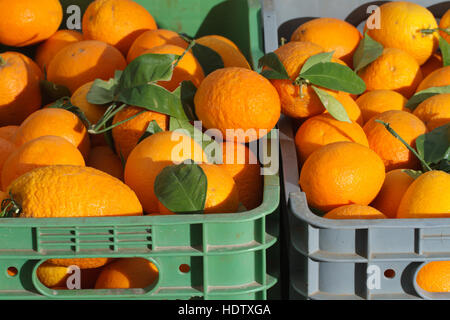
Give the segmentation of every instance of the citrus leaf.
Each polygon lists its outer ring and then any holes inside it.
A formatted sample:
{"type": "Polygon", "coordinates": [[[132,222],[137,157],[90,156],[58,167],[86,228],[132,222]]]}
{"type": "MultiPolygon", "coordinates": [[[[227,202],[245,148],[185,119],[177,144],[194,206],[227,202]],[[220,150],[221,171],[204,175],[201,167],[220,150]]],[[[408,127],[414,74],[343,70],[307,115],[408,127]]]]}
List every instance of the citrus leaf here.
{"type": "Polygon", "coordinates": [[[312,66],[304,72],[300,74],[300,78],[308,80],[313,84],[329,89],[347,92],[353,94],[361,94],[366,90],[366,86],[363,80],[357,76],[355,72],[346,66],[337,63],[329,62],[321,62],[312,66]]]}
{"type": "Polygon", "coordinates": [[[332,57],[334,53],[334,51],[330,52],[325,52],[314,55],[309,58],[306,61],[303,66],[300,72],[300,74],[304,72],[314,65],[321,62],[331,62],[332,57]]]}
{"type": "Polygon", "coordinates": [[[433,169],[434,170],[440,170],[445,172],[450,173],[450,161],[443,159],[445,160],[441,160],[438,164],[434,164],[431,166],[433,169]]]}
{"type": "Polygon", "coordinates": [[[384,49],[382,45],[376,41],[371,38],[366,32],[363,39],[360,42],[353,56],[353,65],[355,72],[356,72],[365,67],[374,61],[380,56],[382,55],[384,49]]]}
{"type": "Polygon", "coordinates": [[[433,87],[423,90],[414,94],[408,101],[405,106],[407,108],[413,111],[417,108],[418,105],[427,99],[435,95],[441,94],[444,93],[450,93],[450,84],[449,86],[433,87]]]}
{"type": "Polygon", "coordinates": [[[439,45],[443,60],[443,66],[449,66],[450,64],[450,43],[446,41],[447,40],[440,36],[439,45]]]}
{"type": "Polygon", "coordinates": [[[270,69],[262,70],[261,74],[268,79],[290,79],[290,78],[284,66],[275,53],[272,52],[267,54],[260,58],[258,64],[258,68],[266,67],[270,69]]]}
{"type": "Polygon", "coordinates": [[[179,214],[196,214],[203,213],[206,201],[207,183],[207,178],[201,167],[196,164],[189,164],[183,163],[181,164],[168,166],[162,170],[160,174],[156,177],[154,185],[154,191],[156,196],[163,205],[172,212],[179,214]]]}
{"type": "Polygon", "coordinates": [[[106,81],[99,79],[95,79],[89,91],[86,96],[87,101],[92,104],[99,104],[97,105],[107,104],[113,102],[115,97],[115,92],[118,84],[118,80],[114,78],[109,79],[111,80],[106,81]]]}
{"type": "Polygon", "coordinates": [[[449,123],[420,136],[416,140],[416,148],[419,154],[424,160],[428,164],[437,164],[444,160],[450,160],[450,123],[449,123]]]}
{"type": "Polygon", "coordinates": [[[335,98],[329,94],[325,91],[314,86],[312,86],[313,89],[321,101],[325,108],[330,114],[332,116],[337,120],[345,122],[351,122],[345,109],[341,103],[335,98]]]}
{"type": "Polygon", "coordinates": [[[149,124],[147,128],[144,133],[138,141],[138,143],[139,143],[146,138],[158,132],[162,132],[163,131],[155,120],[152,120],[149,124]]]}
{"type": "Polygon", "coordinates": [[[193,81],[182,81],[181,85],[172,93],[179,95],[180,95],[181,101],[184,111],[186,115],[190,121],[194,121],[198,119],[195,113],[195,109],[194,98],[197,91],[197,87],[191,82],[193,81]]]}
{"type": "Polygon", "coordinates": [[[40,82],[39,82],[42,98],[42,105],[46,105],[64,97],[70,96],[72,95],[69,89],[65,86],[56,84],[47,80],[40,80],[40,82]]]}
{"type": "Polygon", "coordinates": [[[414,179],[416,179],[423,174],[423,172],[418,170],[406,169],[402,169],[402,171],[406,173],[411,177],[414,179]]]}
{"type": "Polygon", "coordinates": [[[90,128],[91,124],[82,110],[70,102],[70,98],[66,97],[62,97],[64,98],[61,98],[55,102],[48,106],[48,108],[58,108],[66,110],[73,113],[74,114],[79,118],[86,127],[86,128],[90,128]]]}
{"type": "Polygon", "coordinates": [[[173,93],[158,85],[154,84],[143,84],[145,85],[138,86],[121,91],[118,93],[117,100],[128,105],[140,107],[144,109],[161,113],[175,117],[175,118],[187,120],[189,119],[184,111],[179,94],[173,93]]]}
{"type": "Polygon", "coordinates": [[[200,64],[204,72],[205,76],[218,69],[224,68],[224,63],[221,57],[217,52],[212,49],[208,47],[195,42],[195,44],[191,49],[193,54],[200,64]]]}

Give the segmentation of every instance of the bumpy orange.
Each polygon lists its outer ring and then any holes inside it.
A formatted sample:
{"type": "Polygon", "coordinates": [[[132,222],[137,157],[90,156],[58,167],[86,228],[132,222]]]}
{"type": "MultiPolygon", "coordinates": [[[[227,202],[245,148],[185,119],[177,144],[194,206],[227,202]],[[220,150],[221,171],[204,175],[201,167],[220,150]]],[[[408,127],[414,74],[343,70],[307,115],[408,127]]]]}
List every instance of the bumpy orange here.
{"type": "Polygon", "coordinates": [[[369,91],[363,94],[357,98],[356,102],[361,110],[364,121],[365,122],[369,121],[373,117],[378,115],[386,111],[393,110],[399,110],[408,111],[405,107],[407,100],[404,96],[399,93],[395,91],[389,90],[372,90],[374,91],[369,91]]]}
{"type": "Polygon", "coordinates": [[[427,99],[417,106],[413,113],[425,123],[429,131],[431,131],[438,127],[442,126],[450,122],[450,92],[445,94],[439,94],[431,97],[427,99]]]}
{"type": "Polygon", "coordinates": [[[330,211],[326,213],[323,217],[329,219],[383,219],[387,218],[383,213],[376,209],[370,206],[364,205],[354,204],[350,204],[352,205],[347,205],[341,206],[330,211]]]}
{"type": "Polygon", "coordinates": [[[223,134],[223,140],[243,142],[248,142],[256,140],[265,135],[274,128],[279,119],[281,110],[280,101],[277,91],[268,80],[256,72],[243,68],[232,67],[228,68],[219,69],[209,74],[201,84],[196,93],[194,100],[196,114],[203,124],[206,129],[217,129],[223,134]],[[234,134],[227,134],[227,129],[234,130],[234,134]]]}
{"type": "Polygon", "coordinates": [[[416,92],[419,92],[432,87],[450,86],[450,66],[445,66],[447,67],[443,67],[436,70],[430,74],[421,82],[417,88],[416,92]]]}
{"type": "Polygon", "coordinates": [[[360,144],[352,142],[336,142],[324,146],[312,153],[303,165],[300,176],[299,183],[301,188],[306,194],[308,204],[314,208],[325,211],[329,211],[340,206],[350,204],[356,204],[367,205],[375,198],[382,186],[385,176],[385,169],[382,161],[378,155],[370,149],[360,144]]]}
{"type": "MultiPolygon", "coordinates": [[[[0,138],[0,176],[3,169],[4,164],[12,153],[13,153],[16,148],[16,146],[11,142],[2,138],[0,138]]],[[[1,182],[0,184],[0,191],[2,190],[6,190],[1,187],[1,182]]]]}
{"type": "Polygon", "coordinates": [[[424,290],[430,292],[442,293],[445,292],[450,292],[450,261],[433,261],[427,263],[421,268],[417,274],[416,281],[417,285],[424,290]]]}

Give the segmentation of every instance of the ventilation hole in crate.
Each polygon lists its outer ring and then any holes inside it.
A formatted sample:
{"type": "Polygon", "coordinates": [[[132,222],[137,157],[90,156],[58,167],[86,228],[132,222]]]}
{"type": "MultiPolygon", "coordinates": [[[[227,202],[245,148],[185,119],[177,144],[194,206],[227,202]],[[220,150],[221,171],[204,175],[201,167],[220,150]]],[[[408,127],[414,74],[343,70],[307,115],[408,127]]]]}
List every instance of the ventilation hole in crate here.
{"type": "Polygon", "coordinates": [[[179,266],[179,270],[183,273],[188,273],[190,270],[190,266],[187,264],[182,264],[179,266]]]}
{"type": "Polygon", "coordinates": [[[18,273],[18,269],[16,267],[10,266],[12,267],[8,267],[7,272],[8,275],[12,277],[16,276],[18,273]]]}
{"type": "Polygon", "coordinates": [[[394,270],[392,269],[387,269],[386,271],[385,269],[384,276],[389,279],[393,279],[394,278],[396,274],[394,270]]]}

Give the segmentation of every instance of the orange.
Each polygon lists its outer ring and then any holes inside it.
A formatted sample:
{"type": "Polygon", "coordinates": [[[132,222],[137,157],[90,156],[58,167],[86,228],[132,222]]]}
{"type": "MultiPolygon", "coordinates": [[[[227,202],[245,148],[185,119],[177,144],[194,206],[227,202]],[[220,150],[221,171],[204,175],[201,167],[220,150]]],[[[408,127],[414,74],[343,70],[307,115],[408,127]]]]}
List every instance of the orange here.
{"type": "MultiPolygon", "coordinates": [[[[362,112],[360,108],[356,102],[352,97],[351,95],[345,92],[338,92],[336,98],[342,105],[346,111],[348,116],[350,120],[357,123],[362,126],[364,123],[364,118],[362,112]]],[[[325,111],[325,113],[330,113],[327,111],[325,111]]]]}
{"type": "MultiPolygon", "coordinates": [[[[12,153],[13,153],[16,148],[16,146],[11,142],[2,138],[0,138],[0,175],[2,171],[4,164],[12,153]]],[[[2,188],[1,187],[1,183],[0,185],[0,191],[4,189],[2,188]]]]}
{"type": "Polygon", "coordinates": [[[20,126],[3,126],[5,127],[0,127],[0,138],[2,138],[12,142],[14,139],[14,137],[19,127],[20,126]]]}
{"type": "Polygon", "coordinates": [[[446,124],[450,122],[450,93],[445,94],[439,94],[431,97],[427,99],[417,106],[413,113],[425,123],[429,131],[446,124]]]}
{"type": "MultiPolygon", "coordinates": [[[[438,27],[436,20],[431,12],[426,8],[420,5],[410,2],[404,1],[396,1],[382,4],[379,8],[376,13],[379,20],[379,28],[372,28],[367,31],[368,35],[381,44],[386,48],[396,48],[401,49],[410,54],[417,62],[420,65],[424,64],[438,48],[438,33],[428,34],[421,33],[421,29],[434,29],[438,27]]],[[[370,17],[368,21],[372,20],[370,17]]]]}
{"type": "Polygon", "coordinates": [[[145,288],[157,281],[159,274],[157,267],[147,259],[138,257],[132,258],[121,258],[106,266],[102,270],[95,284],[95,289],[117,289],[140,288],[145,288]]]}
{"type": "Polygon", "coordinates": [[[164,167],[190,159],[196,162],[206,161],[207,157],[203,151],[201,146],[195,142],[192,138],[178,132],[163,131],[153,134],[145,139],[135,147],[128,157],[125,168],[124,179],[125,183],[133,189],[136,193],[143,206],[144,210],[147,214],[158,212],[158,200],[154,192],[154,183],[157,176],[164,167]]]}
{"type": "Polygon", "coordinates": [[[4,0],[0,0],[0,43],[10,46],[22,47],[31,45],[47,39],[57,31],[63,19],[63,10],[59,0],[44,0],[40,1],[30,0],[18,0],[14,1],[4,0]]]}
{"type": "Polygon", "coordinates": [[[345,21],[334,18],[316,18],[304,23],[295,30],[291,37],[291,41],[306,41],[314,43],[322,47],[327,52],[334,51],[334,57],[339,58],[344,61],[347,65],[352,66],[353,64],[353,55],[357,48],[362,37],[361,33],[352,25],[345,21]]]}
{"type": "MultiPolygon", "coordinates": [[[[204,210],[204,214],[219,213],[234,213],[238,210],[239,204],[239,194],[237,186],[233,177],[229,174],[227,170],[220,166],[213,164],[199,164],[207,178],[207,190],[204,210]]],[[[158,202],[159,214],[171,214],[171,211],[166,208],[159,200],[158,202]]]]}
{"type": "Polygon", "coordinates": [[[83,36],[80,32],[73,30],[58,30],[49,38],[38,46],[36,50],[35,59],[36,62],[43,71],[46,70],[52,58],[63,48],[69,44],[83,40],[83,36]]]}
{"type": "Polygon", "coordinates": [[[169,118],[167,115],[142,109],[138,107],[128,106],[115,115],[113,120],[113,124],[123,121],[133,116],[142,111],[145,111],[136,117],[112,129],[112,133],[115,144],[117,154],[121,154],[124,158],[126,160],[131,152],[133,150],[151,122],[156,121],[160,128],[165,131],[169,129],[169,118]]]}
{"type": "Polygon", "coordinates": [[[276,90],[269,81],[258,73],[244,68],[230,67],[216,70],[208,75],[197,90],[194,100],[196,114],[206,129],[217,129],[222,133],[224,140],[243,142],[255,141],[265,135],[274,128],[280,116],[280,100],[276,90]],[[234,134],[227,134],[227,130],[234,130],[234,134]]]}
{"type": "Polygon", "coordinates": [[[123,181],[123,172],[124,170],[121,159],[116,155],[110,147],[106,146],[96,146],[90,150],[88,160],[86,164],[87,166],[95,168],[111,175],[123,181]]]}
{"type": "Polygon", "coordinates": [[[371,206],[354,204],[347,205],[341,206],[330,211],[325,214],[322,218],[333,219],[383,219],[388,218],[384,214],[371,206]]]}
{"type": "Polygon", "coordinates": [[[114,260],[114,258],[109,258],[101,257],[99,258],[57,258],[46,260],[51,264],[62,267],[76,266],[83,270],[96,269],[108,264],[114,260]]]}
{"type": "Polygon", "coordinates": [[[381,123],[375,122],[376,119],[389,123],[392,129],[406,141],[410,146],[414,148],[416,138],[428,131],[425,124],[416,116],[408,112],[396,110],[393,110],[384,112],[379,115],[372,118],[367,122],[363,128],[368,139],[370,148],[376,152],[384,162],[387,171],[400,168],[409,169],[419,169],[419,162],[412,152],[399,140],[392,135],[381,123]]]}
{"type": "Polygon", "coordinates": [[[401,200],[406,191],[410,185],[414,182],[414,178],[405,172],[404,169],[396,169],[386,173],[386,177],[382,187],[379,193],[375,199],[370,205],[375,208],[384,213],[387,217],[392,218],[396,217],[397,210],[401,200]]]}
{"type": "Polygon", "coordinates": [[[443,67],[443,60],[442,56],[440,52],[435,52],[427,61],[426,63],[421,66],[422,73],[424,78],[436,70],[443,67]]]}
{"type": "Polygon", "coordinates": [[[224,142],[220,145],[222,152],[222,162],[219,166],[227,170],[236,183],[239,195],[239,200],[248,211],[258,207],[262,203],[263,197],[263,177],[261,174],[261,167],[256,155],[250,148],[243,144],[232,142],[224,142]]]}
{"type": "Polygon", "coordinates": [[[194,40],[201,45],[205,46],[213,50],[220,55],[225,67],[239,67],[244,68],[251,69],[249,64],[245,57],[236,46],[237,45],[230,44],[231,40],[225,38],[220,36],[208,35],[194,40]]]}
{"type": "Polygon", "coordinates": [[[419,85],[416,91],[417,92],[419,92],[432,87],[450,86],[450,66],[446,66],[438,69],[434,71],[425,78],[419,85]]]}
{"type": "Polygon", "coordinates": [[[142,208],[135,194],[129,187],[119,180],[103,172],[93,168],[81,166],[61,165],[50,166],[37,168],[21,176],[10,184],[6,191],[12,194],[13,198],[21,208],[20,217],[26,218],[61,217],[76,217],[133,216],[142,215],[142,208]]]}
{"type": "MultiPolygon", "coordinates": [[[[446,12],[442,17],[439,24],[439,28],[442,29],[446,29],[450,28],[450,9],[446,11],[446,12]]],[[[450,35],[442,30],[441,29],[440,34],[446,41],[450,43],[450,35]]]]}
{"type": "Polygon", "coordinates": [[[20,146],[27,142],[42,136],[52,135],[55,136],[63,137],[77,147],[86,159],[90,148],[90,143],[86,128],[79,118],[71,112],[63,109],[55,108],[44,108],[33,113],[22,123],[15,136],[15,141],[16,146],[20,146]]]}
{"type": "Polygon", "coordinates": [[[8,198],[8,197],[7,193],[4,192],[0,190],[0,205],[2,201],[8,198]]]}
{"type": "Polygon", "coordinates": [[[185,49],[188,47],[188,43],[175,32],[170,30],[162,29],[158,29],[154,30],[149,30],[144,32],[134,41],[129,50],[127,55],[127,59],[128,63],[129,63],[139,56],[146,50],[155,47],[167,44],[174,45],[185,49]]]}
{"type": "Polygon", "coordinates": [[[38,66],[30,59],[21,53],[15,52],[5,52],[0,54],[0,77],[2,80],[0,83],[0,126],[14,125],[18,125],[30,114],[40,108],[42,100],[39,82],[43,76],[38,66]]]}
{"type": "MultiPolygon", "coordinates": [[[[204,74],[202,68],[200,64],[191,52],[186,52],[183,58],[179,61],[177,66],[174,68],[173,73],[171,80],[167,81],[162,81],[158,82],[158,84],[170,91],[174,91],[180,85],[182,81],[192,81],[197,88],[204,78],[204,74]]],[[[141,55],[150,53],[155,54],[173,54],[181,56],[184,53],[185,49],[181,47],[169,44],[151,48],[143,51],[141,55]]]]}
{"type": "MultiPolygon", "coordinates": [[[[295,41],[286,44],[274,51],[284,66],[291,80],[271,80],[273,85],[279,93],[281,103],[282,113],[290,117],[297,119],[301,119],[320,114],[324,112],[325,108],[311,86],[304,86],[302,90],[303,98],[301,95],[299,86],[292,84],[298,76],[305,62],[312,56],[324,52],[323,48],[311,42],[299,42],[295,41]]],[[[337,96],[337,91],[321,88],[336,98],[337,96]]],[[[333,59],[332,61],[343,64],[346,64],[340,60],[333,59]]]]}
{"type": "Polygon", "coordinates": [[[367,122],[373,117],[378,115],[386,111],[393,110],[400,110],[407,111],[406,107],[407,99],[399,93],[395,91],[389,90],[375,90],[373,91],[369,91],[363,94],[357,98],[356,102],[361,110],[363,119],[367,122]]]}
{"type": "Polygon", "coordinates": [[[120,51],[104,42],[92,40],[84,40],[67,45],[58,52],[51,61],[47,70],[47,76],[48,80],[57,84],[65,86],[73,93],[82,85],[98,78],[104,80],[108,80],[114,77],[115,70],[123,70],[126,66],[126,61],[120,51]]]}
{"type": "Polygon", "coordinates": [[[62,137],[54,136],[42,136],[25,143],[16,149],[8,158],[4,164],[1,172],[1,184],[3,189],[6,190],[10,183],[20,176],[36,168],[59,164],[60,165],[73,165],[84,166],[85,162],[81,153],[74,145],[62,137]]]}
{"type": "Polygon", "coordinates": [[[82,28],[85,39],[90,40],[98,40],[103,41],[115,47],[121,51],[124,56],[126,56],[130,47],[137,37],[147,30],[152,29],[157,29],[156,22],[150,13],[142,6],[135,1],[127,0],[94,0],[88,7],[83,15],[82,24],[82,28]]]}
{"type": "Polygon", "coordinates": [[[448,197],[448,191],[450,187],[450,174],[445,172],[436,170],[427,172],[418,177],[410,186],[402,198],[397,211],[397,218],[443,218],[450,217],[450,197],[448,197]]]}
{"type": "Polygon", "coordinates": [[[392,90],[397,92],[408,98],[412,96],[423,78],[422,72],[420,66],[414,58],[405,51],[395,48],[385,48],[381,56],[364,68],[358,71],[358,75],[363,79],[366,84],[367,91],[380,90],[392,90]]]}
{"type": "Polygon", "coordinates": [[[382,161],[374,151],[360,144],[352,142],[334,142],[320,148],[310,155],[303,165],[300,176],[299,183],[303,192],[305,192],[308,203],[311,207],[324,211],[329,211],[340,206],[351,204],[367,205],[375,198],[382,186],[385,176],[385,169],[382,161]]]}
{"type": "Polygon", "coordinates": [[[450,261],[433,261],[427,263],[421,268],[417,274],[416,281],[417,285],[424,290],[430,292],[442,293],[445,292],[450,292],[450,261]]]}
{"type": "Polygon", "coordinates": [[[358,143],[367,147],[369,146],[367,138],[361,126],[355,122],[345,122],[334,119],[330,114],[324,114],[312,117],[305,121],[299,128],[295,136],[295,143],[300,162],[300,163],[304,163],[309,156],[315,151],[321,147],[330,143],[341,141],[349,141],[358,143]]]}

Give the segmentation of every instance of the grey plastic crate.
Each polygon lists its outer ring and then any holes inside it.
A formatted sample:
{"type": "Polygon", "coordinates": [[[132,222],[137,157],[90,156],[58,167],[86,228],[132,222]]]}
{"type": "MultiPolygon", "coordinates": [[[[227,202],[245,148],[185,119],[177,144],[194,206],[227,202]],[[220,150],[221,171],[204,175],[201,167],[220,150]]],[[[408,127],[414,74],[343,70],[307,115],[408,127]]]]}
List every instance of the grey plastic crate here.
{"type": "MultiPolygon", "coordinates": [[[[308,207],[305,194],[301,191],[298,183],[299,175],[297,156],[294,141],[296,125],[291,119],[282,116],[279,122],[283,183],[282,221],[285,221],[283,234],[287,248],[289,270],[288,275],[289,299],[450,299],[450,294],[426,292],[417,286],[415,278],[422,265],[430,261],[450,260],[450,219],[331,220],[322,218],[314,214],[308,207]]],[[[265,50],[271,52],[278,48],[281,38],[289,39],[293,31],[301,24],[315,17],[333,17],[342,19],[360,27],[368,16],[367,10],[370,5],[379,5],[387,1],[337,0],[262,0],[265,50]]],[[[414,2],[429,8],[439,18],[450,6],[450,1],[423,1],[414,2]]]]}

